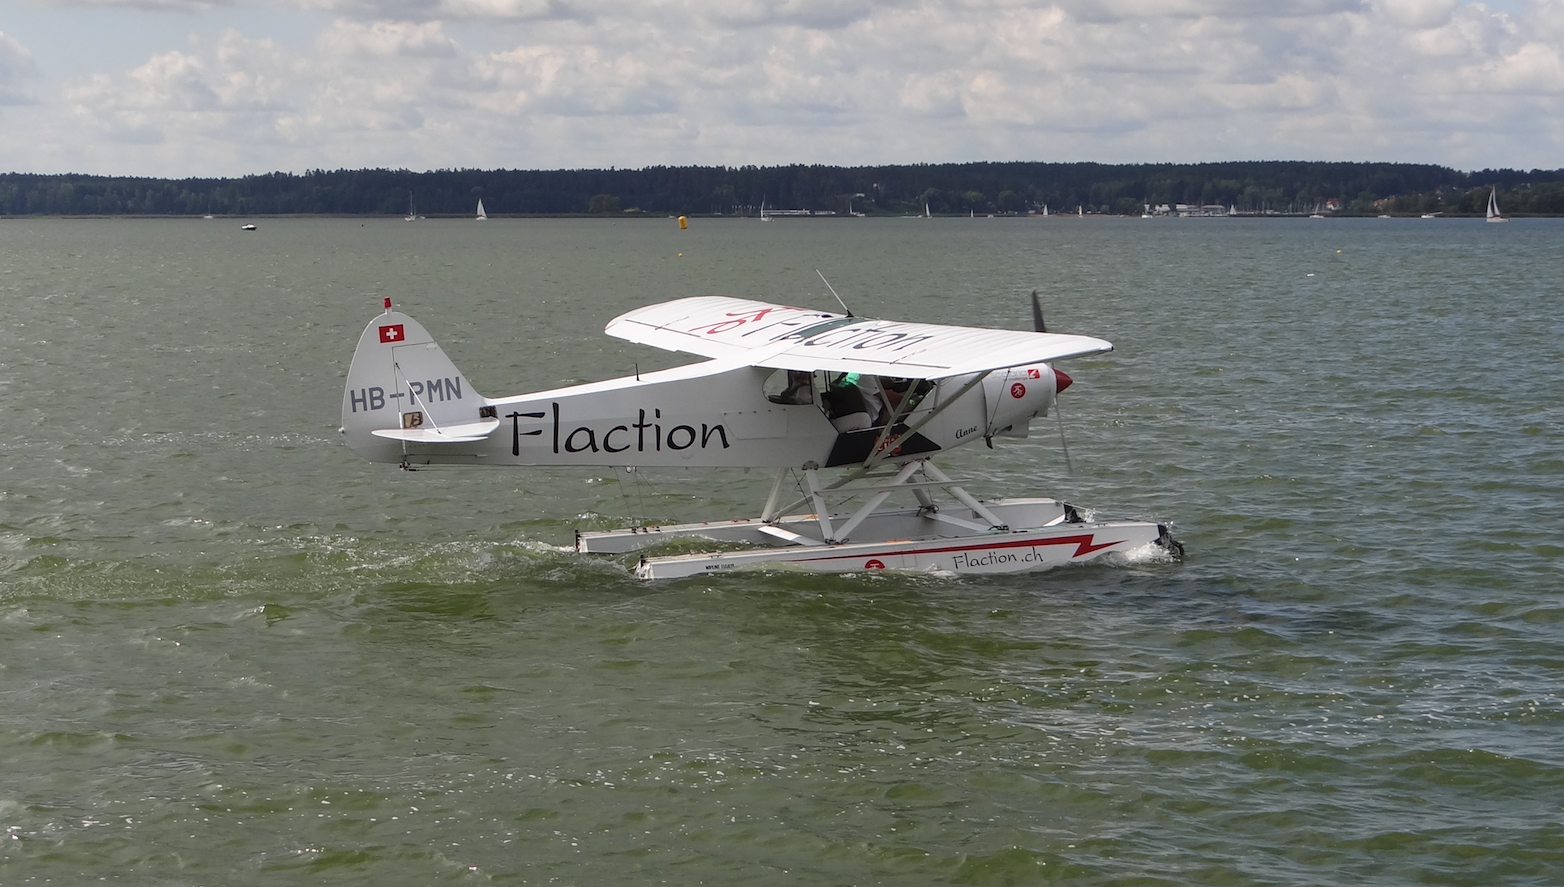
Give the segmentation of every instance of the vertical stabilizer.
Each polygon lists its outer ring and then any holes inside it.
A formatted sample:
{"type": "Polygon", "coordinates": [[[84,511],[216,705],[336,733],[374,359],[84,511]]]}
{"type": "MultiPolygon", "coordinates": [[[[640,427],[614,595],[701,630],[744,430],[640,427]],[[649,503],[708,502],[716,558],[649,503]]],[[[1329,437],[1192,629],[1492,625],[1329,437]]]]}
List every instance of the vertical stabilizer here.
{"type": "Polygon", "coordinates": [[[388,310],[370,323],[361,335],[350,367],[343,396],[341,428],[350,450],[371,461],[400,462],[408,442],[460,442],[482,439],[485,426],[498,425],[485,398],[479,395],[420,323],[403,313],[388,310]]]}

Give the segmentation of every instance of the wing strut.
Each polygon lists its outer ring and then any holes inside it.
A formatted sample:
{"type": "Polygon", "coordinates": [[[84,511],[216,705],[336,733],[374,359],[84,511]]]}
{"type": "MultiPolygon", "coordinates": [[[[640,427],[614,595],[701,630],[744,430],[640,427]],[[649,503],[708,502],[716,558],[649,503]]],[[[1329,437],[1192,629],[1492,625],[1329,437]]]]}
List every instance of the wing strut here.
{"type": "MultiPolygon", "coordinates": [[[[915,424],[907,429],[905,435],[909,437],[923,428],[937,416],[984,380],[990,372],[986,371],[978,374],[963,386],[952,396],[943,400],[943,404],[931,410],[915,424]]],[[[881,451],[898,417],[894,414],[891,421],[887,422],[865,461],[860,472],[869,470],[885,460],[885,454],[881,451]]],[[[909,399],[903,398],[902,405],[906,404],[909,399]]],[[[857,471],[849,479],[859,476],[857,471]]],[[[897,414],[901,409],[901,405],[898,405],[897,414]]]]}

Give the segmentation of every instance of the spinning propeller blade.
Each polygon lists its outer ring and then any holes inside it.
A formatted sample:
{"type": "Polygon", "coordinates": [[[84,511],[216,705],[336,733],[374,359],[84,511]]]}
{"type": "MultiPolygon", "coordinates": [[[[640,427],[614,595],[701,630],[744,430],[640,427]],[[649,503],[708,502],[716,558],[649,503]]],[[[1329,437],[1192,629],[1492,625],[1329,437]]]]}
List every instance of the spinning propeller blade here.
{"type": "MultiPolygon", "coordinates": [[[[1057,417],[1062,450],[1068,473],[1073,476],[1073,466],[1070,459],[1060,401],[1057,396],[1073,383],[1073,379],[1055,366],[1053,370],[1056,378],[1056,388],[1053,408],[1057,417]]],[[[1034,289],[1031,293],[1032,311],[1035,331],[1041,333],[1047,332],[1043,313],[1037,291],[1034,289]]]]}
{"type": "Polygon", "coordinates": [[[1062,414],[1061,403],[1057,396],[1057,392],[1062,390],[1070,384],[1071,380],[1067,375],[1055,369],[1055,374],[1059,381],[1053,406],[1057,418],[1062,450],[1068,474],[1073,476],[1073,466],[1071,462],[1066,439],[1064,420],[1062,414]]]}

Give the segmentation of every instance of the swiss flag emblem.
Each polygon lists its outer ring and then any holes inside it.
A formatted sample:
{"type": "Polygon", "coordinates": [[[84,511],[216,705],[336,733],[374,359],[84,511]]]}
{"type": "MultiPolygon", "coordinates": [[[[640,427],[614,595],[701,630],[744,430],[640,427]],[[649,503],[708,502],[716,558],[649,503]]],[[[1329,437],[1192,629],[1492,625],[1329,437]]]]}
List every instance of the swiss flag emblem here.
{"type": "Polygon", "coordinates": [[[379,327],[379,341],[382,343],[394,343],[403,341],[405,339],[404,324],[393,324],[379,327]]]}

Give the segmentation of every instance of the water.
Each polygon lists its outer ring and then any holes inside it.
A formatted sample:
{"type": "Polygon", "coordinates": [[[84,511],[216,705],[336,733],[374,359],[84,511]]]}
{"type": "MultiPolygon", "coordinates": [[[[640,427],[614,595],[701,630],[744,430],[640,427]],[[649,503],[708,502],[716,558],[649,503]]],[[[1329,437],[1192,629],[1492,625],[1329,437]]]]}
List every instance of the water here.
{"type": "Polygon", "coordinates": [[[667,221],[443,221],[265,220],[249,235],[231,221],[0,221],[0,399],[7,425],[0,474],[0,882],[8,884],[546,883],[795,884],[1556,884],[1564,865],[1563,455],[1560,445],[1564,286],[1560,221],[898,220],[667,221]],[[980,495],[1053,493],[1111,514],[1169,521],[1189,549],[1186,563],[1094,567],[989,579],[761,574],[643,584],[619,560],[568,553],[572,529],[755,513],[768,487],[760,472],[399,471],[358,461],[336,439],[340,387],[355,339],[386,294],[430,328],[479,389],[494,396],[666,366],[681,358],[602,337],[602,324],[623,309],[688,294],[721,293],[832,308],[817,267],[860,315],[1025,328],[1031,288],[1044,295],[1051,328],[1109,338],[1115,353],[1073,363],[1063,410],[1075,474],[1063,471],[1056,427],[947,458],[980,495]]]}

